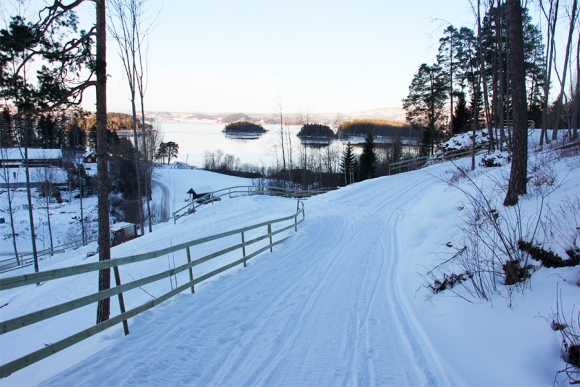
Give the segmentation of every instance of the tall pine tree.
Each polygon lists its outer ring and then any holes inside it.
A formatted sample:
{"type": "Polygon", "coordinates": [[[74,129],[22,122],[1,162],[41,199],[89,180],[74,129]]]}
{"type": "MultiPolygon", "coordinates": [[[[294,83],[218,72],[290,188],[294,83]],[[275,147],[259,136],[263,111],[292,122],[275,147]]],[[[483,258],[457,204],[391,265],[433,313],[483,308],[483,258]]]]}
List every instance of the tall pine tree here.
{"type": "Polygon", "coordinates": [[[377,158],[375,151],[375,146],[373,134],[370,130],[366,135],[362,153],[360,157],[360,172],[361,180],[365,180],[371,178],[375,176],[374,172],[376,168],[376,164],[377,158]]]}
{"type": "Polygon", "coordinates": [[[341,173],[343,174],[344,178],[345,185],[347,185],[354,182],[354,176],[356,165],[356,160],[353,148],[349,140],[343,152],[341,163],[341,173]]]}
{"type": "Polygon", "coordinates": [[[426,64],[422,64],[409,87],[409,93],[407,97],[403,99],[403,107],[406,111],[406,119],[412,126],[423,128],[422,154],[432,154],[434,149],[435,144],[441,136],[441,132],[445,126],[445,112],[444,110],[447,98],[448,90],[441,67],[437,64],[430,66],[426,64]]]}
{"type": "Polygon", "coordinates": [[[453,119],[454,109],[455,85],[459,79],[462,50],[460,35],[458,30],[450,24],[444,31],[444,36],[440,40],[439,52],[437,56],[437,61],[442,70],[443,78],[446,84],[450,106],[449,121],[449,127],[450,135],[453,136],[456,132],[453,119]]]}

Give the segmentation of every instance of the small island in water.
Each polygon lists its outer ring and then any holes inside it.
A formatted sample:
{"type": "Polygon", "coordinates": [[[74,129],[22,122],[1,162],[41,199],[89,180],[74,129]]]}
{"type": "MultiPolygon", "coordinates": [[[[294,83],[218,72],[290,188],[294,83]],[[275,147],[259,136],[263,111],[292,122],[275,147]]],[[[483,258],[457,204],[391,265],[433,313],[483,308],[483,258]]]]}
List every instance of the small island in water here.
{"type": "Polygon", "coordinates": [[[247,134],[262,133],[266,133],[266,129],[264,129],[261,125],[246,121],[238,121],[230,123],[225,126],[223,131],[227,134],[247,134]]]}
{"type": "Polygon", "coordinates": [[[305,124],[301,129],[297,135],[299,137],[308,137],[331,138],[335,138],[337,137],[333,130],[329,126],[320,124],[305,124]]]}

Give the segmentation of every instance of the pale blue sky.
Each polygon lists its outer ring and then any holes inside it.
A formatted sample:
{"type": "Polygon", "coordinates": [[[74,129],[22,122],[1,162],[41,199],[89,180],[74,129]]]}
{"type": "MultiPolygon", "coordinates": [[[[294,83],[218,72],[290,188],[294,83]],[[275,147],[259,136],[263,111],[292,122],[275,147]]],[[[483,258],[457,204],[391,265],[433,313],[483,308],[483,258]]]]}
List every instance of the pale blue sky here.
{"type": "MultiPolygon", "coordinates": [[[[146,97],[146,110],[205,112],[271,112],[279,95],[286,111],[297,111],[299,107],[318,113],[350,112],[383,107],[400,107],[412,78],[420,64],[434,62],[439,39],[447,21],[458,27],[465,25],[473,28],[474,20],[468,0],[360,0],[356,1],[304,0],[281,1],[255,0],[248,1],[232,0],[165,0],[157,28],[150,35],[149,58],[149,86],[146,97]]],[[[108,110],[129,110],[128,92],[121,65],[117,57],[114,41],[110,41],[108,50],[109,72],[108,110]]],[[[86,106],[90,109],[92,94],[87,96],[86,106]]],[[[153,6],[162,3],[151,0],[153,6]]]]}
{"type": "MultiPolygon", "coordinates": [[[[421,62],[433,63],[442,32],[448,21],[457,27],[474,25],[474,18],[468,0],[360,0],[356,1],[304,0],[281,1],[271,0],[149,0],[152,7],[162,7],[157,28],[150,34],[149,55],[149,85],[146,97],[146,110],[218,113],[223,112],[271,112],[279,95],[287,112],[295,112],[300,108],[317,113],[344,113],[384,107],[401,107],[401,99],[407,95],[408,87],[421,62]]],[[[129,91],[116,50],[116,43],[111,40],[108,44],[108,107],[110,111],[129,110],[129,91]]],[[[94,110],[94,90],[86,93],[84,107],[94,110]]],[[[79,12],[82,18],[93,18],[94,9],[90,6],[79,12]]]]}

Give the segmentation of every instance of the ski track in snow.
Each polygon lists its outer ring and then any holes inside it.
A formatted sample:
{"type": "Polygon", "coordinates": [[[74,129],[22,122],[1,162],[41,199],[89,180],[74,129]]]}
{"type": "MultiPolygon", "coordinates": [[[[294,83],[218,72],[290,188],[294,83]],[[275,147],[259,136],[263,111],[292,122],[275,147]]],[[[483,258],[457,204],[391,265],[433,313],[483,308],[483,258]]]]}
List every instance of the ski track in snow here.
{"type": "Polygon", "coordinates": [[[248,268],[221,277],[190,295],[185,293],[129,322],[133,332],[106,349],[43,383],[50,386],[73,385],[172,386],[176,385],[209,386],[331,385],[336,386],[367,385],[444,385],[450,383],[423,338],[402,293],[397,277],[398,255],[398,222],[407,207],[428,188],[430,181],[422,175],[412,179],[385,179],[372,181],[377,187],[362,198],[356,185],[306,201],[306,220],[295,235],[275,250],[249,262],[248,268]]]}

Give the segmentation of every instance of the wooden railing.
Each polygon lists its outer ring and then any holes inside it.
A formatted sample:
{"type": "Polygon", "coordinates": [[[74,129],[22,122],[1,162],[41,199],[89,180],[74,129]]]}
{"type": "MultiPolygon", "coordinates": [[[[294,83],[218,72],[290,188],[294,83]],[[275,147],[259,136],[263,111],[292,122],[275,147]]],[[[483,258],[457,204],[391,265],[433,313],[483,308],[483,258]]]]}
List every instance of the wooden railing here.
{"type": "Polygon", "coordinates": [[[181,217],[195,213],[196,208],[226,196],[230,198],[240,196],[262,195],[277,196],[300,199],[313,196],[334,190],[337,188],[324,188],[305,190],[290,189],[268,186],[234,186],[209,193],[206,199],[193,200],[186,205],[176,210],[173,214],[174,225],[181,217]]]}
{"type": "MultiPolygon", "coordinates": [[[[449,151],[440,156],[435,155],[431,156],[423,156],[401,161],[389,164],[389,175],[420,169],[433,163],[451,160],[471,155],[471,148],[466,150],[461,150],[449,151]]],[[[482,149],[482,145],[476,146],[476,151],[482,149]]]]}
{"type": "Polygon", "coordinates": [[[52,280],[113,268],[116,287],[81,297],[21,316],[0,322],[0,335],[43,321],[114,296],[118,296],[120,313],[106,321],[102,322],[12,361],[0,366],[0,379],[11,374],[111,327],[122,322],[125,334],[129,333],[128,319],[137,315],[188,289],[193,293],[195,285],[224,271],[241,264],[245,266],[248,260],[267,250],[273,251],[273,247],[283,242],[287,237],[274,241],[272,237],[292,228],[296,231],[298,226],[305,220],[304,204],[298,199],[296,212],[289,216],[194,240],[147,253],[64,268],[0,279],[0,291],[2,291],[52,280]],[[119,268],[124,265],[155,259],[184,249],[187,256],[187,263],[122,285],[119,268]],[[189,281],[164,294],[130,310],[125,310],[123,293],[150,283],[170,277],[185,271],[189,271],[189,281]],[[241,242],[225,248],[220,245],[220,250],[194,260],[191,259],[191,247],[237,234],[240,235],[241,242]],[[194,279],[192,268],[217,257],[240,250],[241,258],[194,279]],[[267,233],[246,241],[247,231],[266,227],[267,233]],[[247,255],[247,247],[266,239],[268,244],[247,255]],[[273,231],[272,226],[281,223],[291,223],[273,231]]]}
{"type": "MultiPolygon", "coordinates": [[[[440,157],[432,156],[423,156],[397,162],[389,164],[389,175],[419,169],[426,165],[430,162],[434,163],[458,158],[467,156],[471,154],[471,149],[467,149],[463,150],[459,150],[447,152],[440,157]]],[[[528,127],[528,135],[532,135],[535,129],[535,123],[532,119],[527,121],[528,127]]],[[[510,120],[505,123],[506,127],[512,127],[514,122],[510,120]]],[[[476,151],[483,148],[485,145],[480,144],[476,146],[476,151]]]]}
{"type": "MultiPolygon", "coordinates": [[[[34,254],[30,252],[30,253],[19,254],[18,257],[13,256],[9,258],[0,260],[0,273],[2,273],[18,269],[24,267],[32,265],[34,261],[34,254]]],[[[43,257],[64,252],[70,248],[77,248],[83,245],[83,241],[77,240],[79,241],[73,241],[62,245],[54,246],[51,250],[50,248],[37,251],[37,257],[43,257]]],[[[85,240],[85,244],[98,240],[96,235],[91,238],[87,237],[85,240]]]]}

